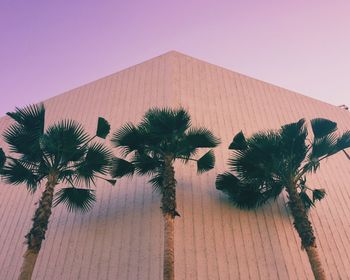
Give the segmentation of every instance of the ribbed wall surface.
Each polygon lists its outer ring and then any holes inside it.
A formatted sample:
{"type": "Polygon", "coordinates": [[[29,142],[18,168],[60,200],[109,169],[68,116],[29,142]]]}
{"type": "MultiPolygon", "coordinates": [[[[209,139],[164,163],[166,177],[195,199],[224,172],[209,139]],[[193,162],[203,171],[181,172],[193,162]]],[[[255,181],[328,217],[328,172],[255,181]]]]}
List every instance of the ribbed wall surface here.
{"type": "MultiPolygon", "coordinates": [[[[305,252],[301,251],[299,238],[295,232],[283,197],[256,211],[243,211],[235,209],[214,186],[216,174],[226,170],[226,163],[229,155],[227,147],[235,133],[242,129],[248,135],[258,130],[278,127],[282,124],[295,121],[301,118],[325,117],[336,121],[341,129],[350,129],[350,113],[330,105],[174,52],[164,55],[68,92],[46,101],[48,123],[64,118],[70,118],[82,122],[90,133],[94,132],[98,115],[111,121],[113,131],[128,121],[138,122],[145,111],[151,106],[182,106],[189,110],[195,126],[206,126],[222,139],[222,145],[216,149],[217,164],[215,170],[197,176],[195,166],[176,164],[176,178],[178,182],[178,209],[182,217],[176,220],[176,279],[312,279],[312,273],[305,252]]],[[[97,188],[97,202],[93,210],[87,214],[69,213],[62,207],[55,208],[50,222],[49,229],[34,272],[35,279],[162,279],[162,219],[159,207],[159,197],[147,183],[147,178],[134,177],[133,179],[121,179],[114,188],[100,182],[97,188]]],[[[330,279],[345,279],[350,278],[350,174],[349,160],[341,153],[322,164],[319,173],[310,180],[314,186],[326,188],[328,196],[310,212],[318,241],[320,254],[330,279]]],[[[0,193],[0,279],[17,279],[24,249],[24,237],[31,225],[31,220],[40,191],[33,196],[28,194],[24,186],[13,186],[1,185],[0,193]]],[[[0,120],[0,131],[4,130],[11,122],[5,117],[0,120]]]]}

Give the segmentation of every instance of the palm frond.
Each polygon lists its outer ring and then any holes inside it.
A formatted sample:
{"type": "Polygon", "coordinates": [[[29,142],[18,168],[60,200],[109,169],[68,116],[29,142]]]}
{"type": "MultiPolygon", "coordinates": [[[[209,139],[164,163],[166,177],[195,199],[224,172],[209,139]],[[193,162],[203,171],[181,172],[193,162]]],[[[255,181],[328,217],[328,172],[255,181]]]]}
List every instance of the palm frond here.
{"type": "Polygon", "coordinates": [[[126,176],[131,176],[134,174],[135,170],[135,169],[134,165],[130,162],[126,160],[119,158],[114,157],[112,161],[111,176],[114,178],[120,178],[126,176]]]}
{"type": "Polygon", "coordinates": [[[143,128],[150,132],[153,136],[160,135],[164,136],[179,135],[183,134],[190,126],[191,122],[190,117],[187,111],[182,108],[174,109],[166,107],[167,108],[152,108],[146,112],[140,125],[143,128]]]}
{"type": "Polygon", "coordinates": [[[112,179],[103,179],[112,185],[112,186],[116,186],[115,185],[117,181],[118,180],[112,179]]]}
{"type": "Polygon", "coordinates": [[[62,169],[58,174],[58,181],[65,182],[71,184],[74,176],[76,172],[76,170],[74,168],[70,167],[71,168],[62,169]]]}
{"type": "Polygon", "coordinates": [[[337,142],[338,138],[337,137],[334,133],[332,133],[320,138],[315,138],[312,144],[312,149],[310,155],[309,153],[309,157],[314,158],[319,158],[325,155],[329,154],[333,154],[337,147],[337,142]]]}
{"type": "Polygon", "coordinates": [[[304,159],[306,155],[308,150],[308,146],[306,144],[306,138],[308,134],[305,125],[305,120],[301,118],[298,122],[292,123],[282,126],[279,132],[280,136],[280,142],[278,145],[282,156],[281,160],[283,158],[287,164],[287,169],[292,172],[299,168],[304,159]]]}
{"type": "Polygon", "coordinates": [[[153,191],[157,192],[161,194],[162,193],[163,183],[163,177],[161,173],[157,173],[148,181],[152,186],[153,187],[153,191]]]}
{"type": "Polygon", "coordinates": [[[7,115],[9,116],[19,124],[23,126],[28,129],[31,128],[38,129],[40,128],[42,134],[44,128],[45,110],[44,106],[41,102],[40,104],[36,104],[27,106],[23,108],[17,108],[16,106],[15,112],[8,112],[7,115]]]}
{"type": "Polygon", "coordinates": [[[204,154],[201,158],[197,160],[197,171],[198,173],[202,173],[212,169],[213,167],[214,169],[215,161],[215,156],[213,150],[209,150],[206,154],[204,154]]]}
{"type": "Polygon", "coordinates": [[[265,195],[257,185],[249,184],[241,182],[238,178],[229,172],[225,172],[225,173],[218,175],[216,181],[216,188],[222,191],[227,194],[234,205],[242,209],[252,209],[258,207],[263,204],[267,202],[271,197],[270,195],[265,195]]]}
{"type": "Polygon", "coordinates": [[[187,132],[184,140],[184,144],[188,145],[195,148],[213,148],[220,144],[220,140],[214,136],[212,132],[205,128],[190,128],[187,132]]]}
{"type": "Polygon", "coordinates": [[[109,134],[110,130],[110,123],[109,125],[108,121],[101,117],[98,118],[98,123],[97,127],[96,136],[100,138],[105,139],[108,134],[109,134]]]}
{"type": "Polygon", "coordinates": [[[55,158],[56,164],[61,163],[65,164],[69,161],[79,161],[85,153],[85,149],[81,147],[83,147],[84,143],[88,140],[88,136],[85,132],[82,126],[74,121],[70,120],[63,120],[49,127],[46,132],[43,136],[41,142],[41,146],[43,151],[49,156],[55,158]]]}
{"type": "Polygon", "coordinates": [[[244,135],[242,131],[241,131],[235,135],[230,145],[229,144],[229,149],[238,150],[243,150],[247,148],[247,143],[244,135]]]}
{"type": "Polygon", "coordinates": [[[336,144],[337,150],[338,151],[340,151],[346,149],[350,147],[350,131],[346,131],[339,137],[336,144]]]}
{"type": "Polygon", "coordinates": [[[286,169],[285,161],[281,160],[282,150],[280,143],[282,142],[278,134],[271,131],[261,132],[254,134],[251,138],[247,139],[247,148],[243,150],[238,150],[234,151],[234,157],[230,159],[228,163],[231,170],[237,173],[242,180],[246,181],[253,181],[259,178],[263,182],[271,177],[281,173],[282,170],[286,169]]]}
{"type": "Polygon", "coordinates": [[[90,189],[86,189],[71,187],[67,188],[63,188],[56,193],[54,201],[54,207],[61,203],[65,205],[69,212],[76,211],[86,212],[92,209],[94,202],[95,204],[96,198],[95,191],[90,189]]]}
{"type": "Polygon", "coordinates": [[[123,153],[125,156],[141,147],[144,142],[144,136],[140,130],[132,124],[128,123],[124,125],[118,130],[113,134],[111,141],[114,147],[118,147],[122,149],[123,153]]]}
{"type": "Polygon", "coordinates": [[[216,187],[216,189],[223,191],[228,190],[226,191],[230,192],[230,189],[235,188],[239,183],[239,179],[235,176],[232,174],[228,172],[224,172],[226,173],[220,174],[216,177],[216,183],[215,181],[216,187]]]}
{"type": "Polygon", "coordinates": [[[311,120],[311,125],[314,136],[314,138],[321,138],[326,136],[336,131],[337,129],[337,123],[327,119],[321,118],[316,118],[311,120]]]}
{"type": "Polygon", "coordinates": [[[315,202],[316,200],[320,201],[321,200],[325,197],[326,193],[327,192],[323,189],[314,189],[312,192],[313,197],[312,201],[315,202]]]}
{"type": "Polygon", "coordinates": [[[6,156],[2,148],[0,148],[0,172],[1,174],[1,169],[2,169],[6,161],[6,156]]]}
{"type": "Polygon", "coordinates": [[[16,107],[16,111],[7,113],[10,117],[16,121],[16,123],[12,124],[5,130],[3,134],[5,142],[9,144],[11,153],[12,152],[20,154],[22,159],[33,161],[40,161],[42,154],[40,148],[40,139],[43,134],[44,129],[45,107],[41,104],[39,105],[34,105],[28,106],[22,109],[16,107]]]}
{"type": "Polygon", "coordinates": [[[295,135],[304,136],[304,134],[306,138],[307,134],[307,131],[305,125],[305,119],[303,118],[296,122],[287,124],[282,126],[280,130],[280,132],[283,138],[288,139],[293,139],[297,136],[295,135]]]}
{"type": "Polygon", "coordinates": [[[314,202],[310,198],[307,194],[307,193],[302,191],[302,192],[299,193],[299,196],[306,210],[310,209],[310,208],[315,206],[314,202]]]}
{"type": "Polygon", "coordinates": [[[15,160],[11,159],[5,165],[2,169],[1,172],[2,177],[3,177],[5,182],[9,184],[18,185],[24,183],[27,187],[28,191],[32,192],[36,192],[35,191],[40,183],[41,179],[40,175],[36,174],[35,168],[33,165],[32,168],[31,168],[22,163],[20,160],[15,160]]]}
{"type": "Polygon", "coordinates": [[[76,169],[76,178],[79,182],[82,180],[89,186],[91,182],[93,182],[94,177],[98,174],[104,175],[110,172],[110,163],[112,158],[112,154],[110,150],[106,146],[101,143],[94,143],[88,147],[85,158],[80,162],[76,169]]]}
{"type": "Polygon", "coordinates": [[[137,152],[134,157],[132,161],[136,171],[140,175],[152,174],[152,173],[156,172],[161,165],[162,163],[158,158],[154,157],[152,157],[144,153],[137,152]]]}
{"type": "Polygon", "coordinates": [[[311,152],[306,156],[307,160],[303,167],[303,172],[316,172],[319,167],[320,167],[320,160],[324,157],[331,155],[337,152],[337,136],[333,133],[332,133],[320,138],[315,138],[311,146],[312,147],[311,152]]]}

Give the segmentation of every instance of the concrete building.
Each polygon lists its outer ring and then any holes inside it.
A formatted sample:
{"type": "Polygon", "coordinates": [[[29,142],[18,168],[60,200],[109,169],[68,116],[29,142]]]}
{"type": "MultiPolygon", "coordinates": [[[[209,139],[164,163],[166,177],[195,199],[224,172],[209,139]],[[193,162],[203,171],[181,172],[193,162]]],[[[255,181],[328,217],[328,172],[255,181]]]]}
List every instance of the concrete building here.
{"type": "MultiPolygon", "coordinates": [[[[46,101],[48,124],[63,118],[69,118],[81,122],[90,133],[94,133],[97,117],[102,116],[109,120],[114,131],[127,121],[138,122],[147,109],[154,106],[182,106],[190,111],[194,125],[207,127],[222,139],[222,143],[215,151],[217,161],[215,169],[197,176],[195,166],[176,165],[178,209],[182,217],[176,219],[175,246],[176,279],[312,279],[312,272],[305,252],[301,251],[301,245],[286,206],[286,197],[281,196],[276,203],[272,202],[255,211],[244,211],[234,208],[223,194],[215,189],[215,176],[227,168],[226,164],[229,154],[227,148],[233,136],[242,129],[247,136],[259,130],[278,128],[283,124],[306,118],[325,117],[337,122],[340,130],[350,129],[350,112],[343,109],[193,58],[176,52],[170,52],[52,98],[46,101]]],[[[46,239],[43,244],[34,273],[34,279],[148,279],[153,280],[162,278],[162,220],[159,197],[147,182],[147,178],[136,177],[132,179],[120,179],[114,188],[100,181],[97,187],[97,202],[92,211],[86,214],[67,212],[66,208],[60,206],[54,209],[46,239]]],[[[326,189],[328,195],[311,212],[310,217],[314,226],[320,254],[329,279],[350,279],[350,162],[342,152],[322,163],[318,173],[310,179],[311,185],[326,189]]],[[[31,219],[41,192],[30,195],[24,186],[11,186],[0,183],[0,279],[17,279],[25,248],[24,237],[31,225],[31,219]]],[[[0,133],[11,123],[8,116],[0,119],[0,133]]]]}

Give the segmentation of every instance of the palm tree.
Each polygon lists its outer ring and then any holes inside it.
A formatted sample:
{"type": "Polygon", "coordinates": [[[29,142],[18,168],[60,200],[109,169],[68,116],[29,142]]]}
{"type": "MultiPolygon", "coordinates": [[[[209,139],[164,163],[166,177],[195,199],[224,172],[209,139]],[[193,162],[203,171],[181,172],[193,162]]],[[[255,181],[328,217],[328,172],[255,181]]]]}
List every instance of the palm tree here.
{"type": "Polygon", "coordinates": [[[216,188],[229,195],[234,204],[241,208],[255,208],[265,203],[271,198],[276,199],[285,188],[289,200],[288,205],[294,219],[294,226],[301,239],[302,246],[307,252],[313,273],[316,279],[325,279],[325,274],[316,247],[315,237],[311,223],[308,218],[308,211],[310,207],[315,205],[315,201],[323,199],[326,193],[324,189],[312,189],[306,183],[307,174],[318,170],[321,161],[345,149],[350,147],[350,130],[341,135],[337,134],[337,124],[327,119],[317,118],[311,120],[311,127],[313,134],[312,140],[307,138],[308,134],[304,118],[297,122],[285,125],[276,131],[259,132],[246,139],[242,132],[238,133],[228,148],[234,150],[233,156],[228,163],[231,172],[226,172],[217,176],[216,183],[216,188]]]}
{"type": "Polygon", "coordinates": [[[191,160],[196,161],[198,174],[213,169],[215,160],[213,151],[209,150],[199,159],[192,158],[197,152],[199,148],[211,148],[216,147],[219,143],[219,139],[214,136],[210,131],[205,128],[190,128],[191,122],[188,112],[181,108],[177,109],[163,108],[164,109],[152,108],[144,116],[142,121],[136,126],[131,123],[127,123],[114,133],[111,141],[114,146],[121,148],[121,152],[123,158],[115,158],[113,163],[112,176],[117,177],[130,176],[136,173],[140,175],[150,175],[152,179],[148,180],[161,195],[161,207],[164,220],[164,252],[163,273],[164,279],[174,279],[174,220],[176,216],[180,216],[176,208],[176,186],[175,173],[173,165],[175,160],[179,159],[185,163],[191,160]]]}
{"type": "MultiPolygon", "coordinates": [[[[32,228],[25,237],[27,246],[20,274],[19,279],[31,279],[32,274],[48,225],[53,206],[62,203],[66,205],[69,211],[75,210],[88,211],[96,199],[94,190],[90,189],[91,183],[95,184],[95,179],[102,175],[109,173],[112,154],[103,144],[91,141],[96,137],[105,138],[109,132],[109,124],[103,118],[99,118],[96,135],[92,137],[88,136],[81,125],[71,120],[63,120],[44,129],[45,107],[41,104],[26,107],[22,109],[17,108],[14,113],[7,113],[15,122],[5,130],[3,135],[6,142],[9,146],[12,156],[6,156],[6,161],[1,174],[6,183],[15,185],[25,184],[29,192],[34,193],[43,181],[45,181],[45,187],[34,215],[32,228]],[[55,186],[60,183],[66,183],[68,187],[61,188],[56,194],[55,201],[54,196],[55,186]],[[78,187],[85,184],[84,188],[78,187]]],[[[112,183],[116,180],[106,180],[112,183]]]]}

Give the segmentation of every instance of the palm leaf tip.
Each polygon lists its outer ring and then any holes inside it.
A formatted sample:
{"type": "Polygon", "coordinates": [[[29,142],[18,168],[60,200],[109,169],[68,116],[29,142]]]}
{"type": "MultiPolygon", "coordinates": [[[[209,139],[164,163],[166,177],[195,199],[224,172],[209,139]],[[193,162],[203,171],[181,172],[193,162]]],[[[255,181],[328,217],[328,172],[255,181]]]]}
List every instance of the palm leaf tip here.
{"type": "Polygon", "coordinates": [[[215,159],[214,152],[211,150],[210,150],[199,159],[197,161],[197,171],[198,173],[202,173],[214,168],[215,163],[215,159]]]}
{"type": "Polygon", "coordinates": [[[97,127],[96,136],[100,138],[105,139],[108,134],[109,134],[110,130],[110,125],[107,120],[101,117],[98,118],[98,123],[97,127]]]}
{"type": "Polygon", "coordinates": [[[111,184],[113,187],[115,185],[117,180],[113,179],[104,179],[111,184]]]}
{"type": "Polygon", "coordinates": [[[63,203],[67,208],[68,212],[77,211],[86,212],[92,209],[93,205],[96,200],[95,190],[86,189],[70,187],[68,188],[63,188],[56,193],[56,196],[54,202],[54,206],[56,206],[61,203],[63,203]]]}
{"type": "Polygon", "coordinates": [[[229,144],[229,149],[238,150],[243,150],[247,148],[247,143],[244,135],[242,131],[241,131],[235,135],[230,145],[229,144]]]}
{"type": "Polygon", "coordinates": [[[311,125],[313,133],[315,138],[320,138],[328,135],[332,133],[337,130],[337,123],[327,119],[321,118],[316,118],[311,120],[311,125]]]}

